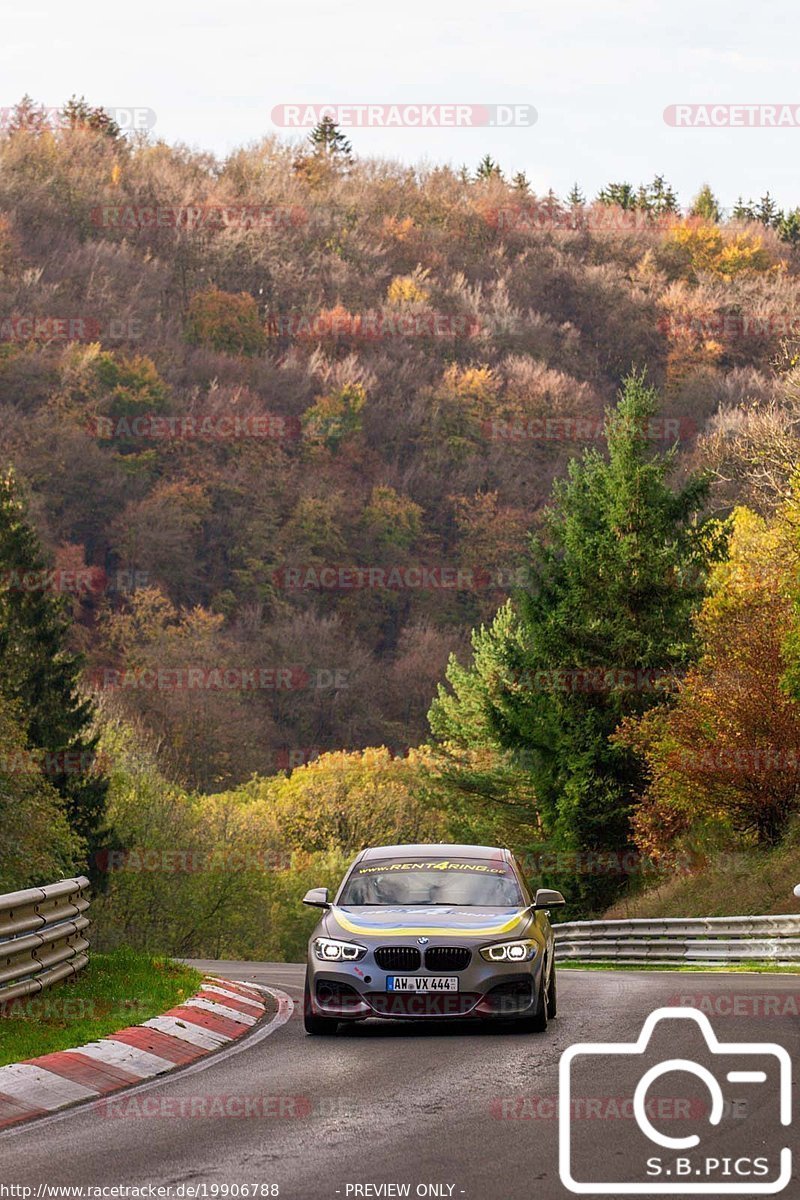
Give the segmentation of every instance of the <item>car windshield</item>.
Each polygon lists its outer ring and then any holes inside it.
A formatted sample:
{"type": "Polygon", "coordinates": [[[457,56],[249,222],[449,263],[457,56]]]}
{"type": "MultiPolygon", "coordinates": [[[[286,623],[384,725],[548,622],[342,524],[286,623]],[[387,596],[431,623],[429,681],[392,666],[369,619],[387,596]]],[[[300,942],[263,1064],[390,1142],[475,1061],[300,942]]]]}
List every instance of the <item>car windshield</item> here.
{"type": "Polygon", "coordinates": [[[512,871],[502,860],[397,860],[366,862],[356,866],[347,880],[338,904],[344,906],[416,906],[443,905],[505,907],[518,906],[525,902],[519,883],[512,871]]]}

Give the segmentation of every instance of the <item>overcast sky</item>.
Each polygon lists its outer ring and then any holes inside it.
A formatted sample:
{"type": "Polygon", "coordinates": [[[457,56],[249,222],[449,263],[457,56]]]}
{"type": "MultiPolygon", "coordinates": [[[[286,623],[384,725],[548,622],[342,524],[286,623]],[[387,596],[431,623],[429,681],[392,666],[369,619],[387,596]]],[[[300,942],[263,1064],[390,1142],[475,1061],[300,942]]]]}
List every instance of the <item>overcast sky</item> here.
{"type": "Polygon", "coordinates": [[[536,125],[505,128],[354,128],[347,131],[357,153],[405,160],[474,165],[488,150],[508,174],[524,169],[537,192],[553,189],[563,196],[577,179],[590,196],[611,179],[638,183],[664,173],[686,204],[706,179],[729,207],[740,193],[756,198],[768,188],[782,206],[799,206],[800,90],[797,68],[800,6],[785,1],[764,5],[738,0],[570,0],[545,4],[540,0],[395,0],[298,0],[277,4],[255,0],[135,0],[129,2],[30,0],[30,5],[4,5],[0,107],[11,105],[26,91],[50,107],[76,92],[96,104],[148,108],[156,113],[155,135],[221,153],[277,130],[270,116],[274,107],[284,103],[529,104],[538,110],[536,125]],[[784,104],[798,110],[797,124],[780,128],[674,128],[663,119],[666,106],[680,104],[784,104]]]}

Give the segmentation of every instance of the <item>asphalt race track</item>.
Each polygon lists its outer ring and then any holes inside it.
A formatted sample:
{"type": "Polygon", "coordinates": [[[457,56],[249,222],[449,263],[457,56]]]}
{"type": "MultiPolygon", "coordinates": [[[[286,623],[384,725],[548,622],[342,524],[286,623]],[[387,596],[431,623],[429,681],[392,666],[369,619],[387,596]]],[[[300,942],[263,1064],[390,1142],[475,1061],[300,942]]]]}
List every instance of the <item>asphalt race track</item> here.
{"type": "MultiPolygon", "coordinates": [[[[416,1195],[493,1200],[544,1200],[571,1195],[559,1178],[557,1100],[560,1056],[575,1042],[635,1042],[647,1017],[661,1006],[700,1005],[721,1042],[776,1043],[786,1048],[795,1066],[800,1056],[800,975],[560,971],[558,1017],[543,1035],[521,1033],[512,1027],[371,1022],[329,1039],[305,1036],[301,1020],[303,968],[295,965],[203,962],[197,966],[228,977],[265,984],[293,998],[295,1014],[270,1035],[193,1074],[175,1076],[118,1097],[114,1115],[92,1105],[0,1135],[0,1184],[38,1185],[168,1185],[171,1196],[237,1197],[232,1185],[277,1189],[249,1193],[301,1200],[416,1195]]],[[[698,1078],[662,1076],[655,1125],[667,1133],[684,1134],[688,1103],[692,1128],[703,1135],[702,1151],[723,1161],[728,1154],[767,1155],[776,1163],[781,1147],[798,1145],[796,1129],[780,1128],[776,1081],[726,1084],[726,1117],[715,1130],[707,1123],[708,1093],[698,1078]]],[[[641,1074],[641,1058],[631,1075],[629,1062],[614,1079],[588,1059],[572,1097],[587,1097],[584,1109],[574,1120],[579,1178],[628,1179],[638,1128],[622,1106],[641,1074]]],[[[661,1041],[655,1062],[679,1054],[699,1062],[702,1051],[693,1020],[682,1020],[661,1041]]],[[[796,1161],[783,1196],[800,1198],[796,1161]]],[[[645,1141],[652,1153],[677,1157],[645,1141]]]]}

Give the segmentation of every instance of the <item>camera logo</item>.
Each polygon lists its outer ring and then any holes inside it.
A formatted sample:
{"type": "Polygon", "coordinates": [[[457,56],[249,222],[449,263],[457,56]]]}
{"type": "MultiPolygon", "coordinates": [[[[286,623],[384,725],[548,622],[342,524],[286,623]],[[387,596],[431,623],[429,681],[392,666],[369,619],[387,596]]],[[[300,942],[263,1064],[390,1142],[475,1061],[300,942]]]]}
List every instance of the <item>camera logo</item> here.
{"type": "MultiPolygon", "coordinates": [[[[748,1195],[776,1194],[786,1187],[792,1176],[792,1154],[788,1146],[767,1154],[763,1129],[753,1136],[752,1154],[745,1143],[747,1122],[729,1120],[749,1111],[762,1119],[772,1103],[776,1118],[769,1129],[791,1125],[791,1059],[785,1048],[773,1043],[720,1043],[706,1015],[691,1008],[660,1008],[647,1018],[636,1043],[579,1043],[567,1049],[560,1059],[559,1136],[559,1165],[561,1181],[570,1192],[587,1195],[748,1195]],[[596,1149],[583,1138],[574,1117],[574,1100],[584,1077],[595,1088],[598,1078],[617,1083],[619,1095],[632,1095],[634,1122],[603,1141],[610,1157],[599,1163],[596,1149]],[[657,1128],[659,1106],[648,1093],[662,1091],[668,1075],[699,1088],[705,1100],[700,1109],[708,1123],[697,1133],[688,1128],[669,1135],[657,1128]],[[653,1063],[657,1045],[665,1045],[672,1054],[686,1043],[692,1052],[691,1057],[667,1057],[653,1063]],[[737,1085],[737,1095],[733,1102],[726,1099],[723,1083],[737,1085]],[[701,1133],[713,1134],[713,1153],[702,1147],[701,1133]],[[610,1162],[624,1162],[626,1171],[610,1171],[610,1162]],[[602,1178],[610,1174],[624,1174],[626,1179],[602,1178]]],[[[691,1124],[697,1125],[697,1105],[691,1107],[692,1115],[691,1124]]]]}

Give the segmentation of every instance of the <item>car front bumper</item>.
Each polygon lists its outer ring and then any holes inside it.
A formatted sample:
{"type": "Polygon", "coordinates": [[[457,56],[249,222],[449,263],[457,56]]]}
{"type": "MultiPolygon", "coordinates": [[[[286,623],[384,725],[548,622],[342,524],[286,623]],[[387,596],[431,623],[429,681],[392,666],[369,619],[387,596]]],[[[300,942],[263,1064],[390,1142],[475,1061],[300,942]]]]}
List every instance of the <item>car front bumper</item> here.
{"type": "Polygon", "coordinates": [[[309,1000],[313,1014],[345,1021],[376,1017],[407,1020],[411,1019],[518,1018],[532,1015],[537,1007],[542,981],[544,954],[542,949],[531,962],[487,963],[473,947],[471,962],[462,970],[384,970],[376,964],[372,948],[359,962],[333,963],[319,961],[309,949],[307,977],[309,1000]],[[388,975],[411,975],[433,980],[445,976],[457,977],[460,983],[458,992],[442,991],[402,993],[389,992],[386,983],[388,975]]]}

